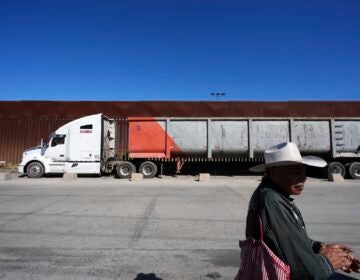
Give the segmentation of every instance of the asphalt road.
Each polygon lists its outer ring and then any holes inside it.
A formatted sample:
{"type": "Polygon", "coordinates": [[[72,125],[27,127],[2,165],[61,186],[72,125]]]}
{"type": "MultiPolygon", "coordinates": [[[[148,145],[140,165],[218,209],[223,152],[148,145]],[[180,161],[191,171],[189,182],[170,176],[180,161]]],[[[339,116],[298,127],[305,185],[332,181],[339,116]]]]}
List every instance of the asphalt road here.
{"type": "MultiPolygon", "coordinates": [[[[155,179],[133,182],[106,177],[100,178],[80,178],[75,181],[64,181],[60,178],[27,179],[23,178],[0,182],[0,279],[45,279],[49,280],[68,279],[153,279],[173,280],[182,279],[233,279],[239,264],[239,256],[238,239],[244,239],[245,222],[248,201],[260,177],[217,177],[208,182],[196,182],[193,177],[155,179]]],[[[309,179],[303,194],[295,200],[305,219],[309,235],[314,239],[330,242],[342,242],[350,244],[360,256],[360,181],[348,180],[342,183],[333,183],[315,179],[309,179]]]]}

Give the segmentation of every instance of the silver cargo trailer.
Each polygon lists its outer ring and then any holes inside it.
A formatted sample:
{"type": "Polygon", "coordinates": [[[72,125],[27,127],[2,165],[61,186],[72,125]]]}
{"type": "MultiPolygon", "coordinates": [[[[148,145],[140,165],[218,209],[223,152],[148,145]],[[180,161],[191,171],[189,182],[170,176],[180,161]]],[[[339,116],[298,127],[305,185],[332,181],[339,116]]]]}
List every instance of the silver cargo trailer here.
{"type": "Polygon", "coordinates": [[[224,158],[261,159],[264,150],[279,143],[288,141],[295,142],[303,154],[317,154],[328,161],[328,172],[335,173],[340,173],[344,176],[347,168],[352,178],[360,178],[360,119],[331,119],[309,118],[173,118],[148,118],[129,118],[128,122],[129,128],[129,140],[128,149],[129,160],[145,158],[174,158],[180,162],[179,166],[190,159],[197,159],[209,161],[224,158]]]}

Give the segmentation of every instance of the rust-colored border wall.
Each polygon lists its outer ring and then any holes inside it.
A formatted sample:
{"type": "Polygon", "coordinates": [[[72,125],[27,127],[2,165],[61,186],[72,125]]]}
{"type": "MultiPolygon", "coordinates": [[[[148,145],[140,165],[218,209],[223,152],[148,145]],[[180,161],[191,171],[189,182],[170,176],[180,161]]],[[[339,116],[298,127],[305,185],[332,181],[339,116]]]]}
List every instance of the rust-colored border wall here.
{"type": "Polygon", "coordinates": [[[301,117],[306,118],[310,117],[327,118],[360,118],[360,101],[318,101],[307,102],[303,101],[277,102],[243,102],[239,101],[217,102],[168,102],[152,101],[130,102],[98,102],[36,101],[0,101],[0,159],[7,162],[18,163],[24,149],[39,145],[42,137],[46,142],[50,133],[71,120],[80,117],[96,113],[103,113],[109,117],[117,119],[117,152],[121,154],[127,152],[128,138],[126,117],[275,117],[301,117]]]}
{"type": "Polygon", "coordinates": [[[13,163],[18,163],[21,159],[23,150],[32,147],[40,145],[42,139],[47,142],[49,134],[57,128],[69,121],[64,119],[54,120],[56,119],[41,119],[31,118],[27,119],[0,119],[0,160],[13,163]]]}
{"type": "Polygon", "coordinates": [[[127,154],[128,148],[128,123],[126,119],[116,119],[116,144],[115,148],[116,152],[119,156],[127,154]]]}
{"type": "Polygon", "coordinates": [[[87,115],[98,113],[103,113],[109,117],[120,118],[145,116],[156,117],[360,117],[360,101],[300,101],[278,102],[247,102],[237,101],[215,102],[205,102],[181,101],[177,102],[161,101],[150,101],[128,102],[110,101],[104,102],[80,101],[76,102],[64,101],[4,101],[0,103],[0,118],[27,118],[31,117],[42,118],[70,118],[72,119],[87,115]]]}

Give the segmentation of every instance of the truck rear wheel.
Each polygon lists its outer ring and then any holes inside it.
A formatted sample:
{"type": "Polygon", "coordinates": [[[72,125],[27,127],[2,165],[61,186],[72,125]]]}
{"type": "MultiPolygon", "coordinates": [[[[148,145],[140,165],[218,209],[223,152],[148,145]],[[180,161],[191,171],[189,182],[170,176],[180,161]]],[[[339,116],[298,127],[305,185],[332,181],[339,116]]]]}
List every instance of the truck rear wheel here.
{"type": "Polygon", "coordinates": [[[345,177],[346,172],[345,168],[343,164],[339,162],[332,162],[328,164],[328,169],[327,167],[328,173],[329,174],[341,174],[342,177],[345,177]]]}
{"type": "Polygon", "coordinates": [[[360,179],[360,162],[354,162],[350,164],[349,169],[349,173],[351,177],[351,178],[356,179],[360,179]]]}
{"type": "Polygon", "coordinates": [[[29,178],[40,178],[44,175],[45,169],[44,171],[44,166],[39,162],[33,162],[29,164],[27,168],[27,174],[29,178]]]}
{"type": "Polygon", "coordinates": [[[139,171],[142,175],[143,173],[144,178],[153,178],[157,173],[157,168],[156,164],[150,161],[146,161],[140,164],[139,171]]]}
{"type": "Polygon", "coordinates": [[[120,163],[116,166],[116,173],[119,178],[130,178],[132,173],[135,173],[136,171],[136,167],[130,162],[125,161],[120,163]]]}

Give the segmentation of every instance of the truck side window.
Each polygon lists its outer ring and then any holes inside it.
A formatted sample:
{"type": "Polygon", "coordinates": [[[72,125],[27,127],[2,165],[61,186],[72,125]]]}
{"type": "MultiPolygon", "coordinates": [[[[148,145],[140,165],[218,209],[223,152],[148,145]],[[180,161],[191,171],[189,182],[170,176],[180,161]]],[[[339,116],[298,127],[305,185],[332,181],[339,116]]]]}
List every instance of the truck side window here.
{"type": "Polygon", "coordinates": [[[58,135],[56,136],[52,139],[51,146],[52,147],[59,145],[61,145],[65,143],[65,135],[58,135]]]}
{"type": "Polygon", "coordinates": [[[87,124],[89,125],[84,125],[80,126],[80,129],[92,129],[93,127],[93,125],[91,124],[87,124]]]}

